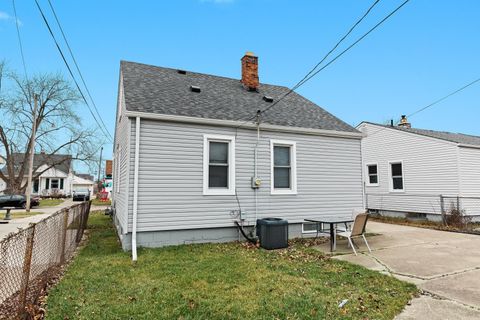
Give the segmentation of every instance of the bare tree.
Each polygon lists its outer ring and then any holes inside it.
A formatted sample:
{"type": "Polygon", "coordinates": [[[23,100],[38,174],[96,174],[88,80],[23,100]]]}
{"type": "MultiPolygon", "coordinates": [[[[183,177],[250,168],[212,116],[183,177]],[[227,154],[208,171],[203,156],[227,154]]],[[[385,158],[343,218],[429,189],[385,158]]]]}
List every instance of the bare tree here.
{"type": "Polygon", "coordinates": [[[51,168],[61,164],[70,159],[54,156],[60,154],[72,155],[71,159],[87,162],[94,160],[100,144],[95,134],[95,130],[86,128],[82,123],[79,115],[81,111],[77,110],[77,106],[81,100],[76,90],[59,74],[47,74],[37,75],[29,79],[20,76],[16,73],[7,71],[4,63],[0,62],[0,156],[5,162],[5,166],[0,173],[0,178],[6,182],[8,192],[15,193],[24,193],[26,188],[25,176],[28,172],[28,157],[31,139],[35,139],[35,149],[44,152],[46,158],[50,160],[47,165],[34,172],[33,179],[37,179],[40,175],[51,168]],[[36,114],[34,114],[34,94],[38,95],[38,105],[36,114]],[[36,121],[36,132],[35,137],[32,136],[33,121],[36,121]]]}

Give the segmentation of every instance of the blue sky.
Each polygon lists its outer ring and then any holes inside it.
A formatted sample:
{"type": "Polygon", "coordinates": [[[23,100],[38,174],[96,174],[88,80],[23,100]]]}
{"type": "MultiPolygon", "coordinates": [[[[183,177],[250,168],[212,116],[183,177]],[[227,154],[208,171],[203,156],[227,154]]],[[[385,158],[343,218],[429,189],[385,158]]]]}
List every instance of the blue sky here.
{"type": "MultiPolygon", "coordinates": [[[[52,1],[92,94],[112,135],[114,130],[119,61],[127,60],[236,78],[240,78],[240,59],[246,51],[254,51],[259,57],[260,81],[291,87],[324,55],[373,2],[362,0],[298,1],[274,0],[200,0],[156,1],[52,1]]],[[[480,2],[473,0],[443,1],[411,0],[405,7],[358,45],[297,91],[350,124],[355,125],[363,120],[381,122],[410,113],[430,103],[480,76],[480,43],[478,39],[480,2]]],[[[478,123],[480,82],[461,93],[409,119],[415,127],[480,135],[480,127],[478,123]]],[[[28,72],[62,72],[68,77],[67,72],[41,18],[33,0],[17,1],[17,10],[28,72]]],[[[12,69],[22,70],[11,0],[0,0],[0,59],[6,59],[12,69]]],[[[403,1],[382,0],[359,28],[340,49],[345,47],[381,19],[403,1]]],[[[51,23],[55,24],[46,0],[39,0],[51,23]]],[[[94,121],[85,107],[83,115],[86,122],[94,121]]],[[[111,146],[106,146],[107,157],[111,156],[111,146]]]]}

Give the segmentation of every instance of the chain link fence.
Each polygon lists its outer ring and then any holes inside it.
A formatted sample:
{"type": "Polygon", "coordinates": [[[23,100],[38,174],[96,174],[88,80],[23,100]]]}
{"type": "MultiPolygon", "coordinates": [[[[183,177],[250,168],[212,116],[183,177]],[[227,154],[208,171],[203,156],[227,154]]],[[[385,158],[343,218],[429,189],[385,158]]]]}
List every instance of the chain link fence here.
{"type": "Polygon", "coordinates": [[[87,222],[90,209],[90,202],[84,202],[68,208],[62,209],[37,223],[8,236],[0,242],[0,319],[27,319],[36,313],[35,308],[48,285],[57,279],[60,274],[61,266],[73,256],[75,250],[82,238],[87,222]]]}
{"type": "Polygon", "coordinates": [[[462,214],[472,222],[480,222],[480,197],[474,196],[435,195],[409,194],[383,194],[367,193],[365,196],[366,208],[370,210],[374,210],[390,212],[400,212],[408,214],[412,213],[428,215],[431,217],[438,217],[438,221],[445,221],[445,217],[449,215],[455,210],[462,214]]]}

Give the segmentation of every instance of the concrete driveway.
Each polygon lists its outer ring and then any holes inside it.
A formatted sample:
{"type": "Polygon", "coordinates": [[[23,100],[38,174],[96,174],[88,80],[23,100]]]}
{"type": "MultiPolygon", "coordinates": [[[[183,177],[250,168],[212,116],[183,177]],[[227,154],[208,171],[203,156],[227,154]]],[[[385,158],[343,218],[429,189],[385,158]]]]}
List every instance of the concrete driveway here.
{"type": "Polygon", "coordinates": [[[362,265],[368,268],[392,275],[402,280],[414,283],[422,290],[422,295],[417,298],[395,319],[480,319],[480,236],[441,231],[374,222],[369,222],[367,226],[367,232],[378,234],[367,238],[373,251],[370,254],[360,239],[355,242],[360,248],[361,253],[357,256],[353,255],[347,246],[346,240],[339,240],[337,247],[337,253],[346,253],[333,258],[362,265]]]}
{"type": "MultiPolygon", "coordinates": [[[[11,233],[16,232],[20,229],[28,227],[30,223],[36,223],[43,219],[60,210],[63,208],[69,207],[75,204],[70,198],[66,198],[64,202],[56,206],[41,208],[32,208],[31,211],[38,212],[42,212],[42,214],[38,214],[33,216],[19,219],[14,219],[10,220],[8,224],[0,224],[0,240],[7,236],[7,235],[11,233]]],[[[4,219],[3,218],[5,214],[5,210],[0,210],[0,219],[4,219]]],[[[12,211],[26,211],[23,209],[16,209],[12,211]]]]}

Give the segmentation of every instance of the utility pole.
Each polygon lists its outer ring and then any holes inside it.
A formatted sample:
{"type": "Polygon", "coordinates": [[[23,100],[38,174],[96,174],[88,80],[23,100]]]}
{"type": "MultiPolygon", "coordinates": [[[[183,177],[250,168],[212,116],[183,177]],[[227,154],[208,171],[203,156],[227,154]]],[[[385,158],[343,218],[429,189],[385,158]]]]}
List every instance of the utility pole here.
{"type": "Polygon", "coordinates": [[[102,157],[103,149],[103,145],[100,150],[100,158],[99,162],[98,177],[97,182],[98,182],[97,186],[98,184],[98,190],[99,188],[98,192],[100,192],[100,181],[101,169],[102,157]]]}
{"type": "Polygon", "coordinates": [[[30,141],[30,145],[29,150],[30,148],[29,161],[29,171],[27,183],[26,196],[26,211],[30,213],[31,203],[31,199],[32,184],[33,166],[35,141],[36,131],[37,114],[38,94],[33,94],[34,102],[33,118],[32,125],[32,133],[30,141]]]}

